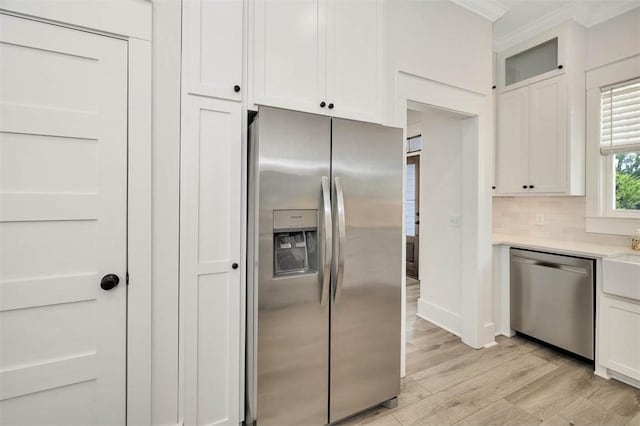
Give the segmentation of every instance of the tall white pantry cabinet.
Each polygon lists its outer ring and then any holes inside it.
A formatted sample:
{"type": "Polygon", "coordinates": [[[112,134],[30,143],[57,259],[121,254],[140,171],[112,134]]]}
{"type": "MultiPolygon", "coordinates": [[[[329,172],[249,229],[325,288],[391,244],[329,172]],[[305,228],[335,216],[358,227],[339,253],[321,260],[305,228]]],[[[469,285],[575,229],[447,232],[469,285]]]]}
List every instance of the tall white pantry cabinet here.
{"type": "Polygon", "coordinates": [[[242,272],[245,268],[241,260],[242,222],[242,131],[243,1],[183,0],[182,71],[180,214],[180,398],[179,416],[186,425],[221,424],[237,425],[241,420],[242,319],[242,272]]]}

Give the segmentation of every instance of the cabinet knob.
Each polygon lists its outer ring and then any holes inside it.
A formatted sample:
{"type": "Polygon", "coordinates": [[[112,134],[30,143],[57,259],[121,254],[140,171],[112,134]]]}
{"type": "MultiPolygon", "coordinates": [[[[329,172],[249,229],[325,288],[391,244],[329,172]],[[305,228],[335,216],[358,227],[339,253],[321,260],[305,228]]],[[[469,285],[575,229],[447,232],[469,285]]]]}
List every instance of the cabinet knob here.
{"type": "Polygon", "coordinates": [[[522,187],[523,189],[527,189],[527,185],[523,185],[522,187]]]}
{"type": "Polygon", "coordinates": [[[532,189],[534,188],[534,185],[529,185],[529,188],[532,189]]]}
{"type": "Polygon", "coordinates": [[[494,186],[491,187],[492,190],[495,190],[496,188],[495,184],[494,186]]]}
{"type": "Polygon", "coordinates": [[[241,89],[239,85],[235,85],[234,88],[234,92],[238,93],[240,90],[241,89]]]}
{"type": "Polygon", "coordinates": [[[119,281],[119,277],[117,275],[113,274],[108,274],[103,277],[100,283],[101,288],[104,290],[110,290],[114,288],[118,285],[119,281]]]}
{"type": "Polygon", "coordinates": [[[235,263],[235,261],[232,265],[232,269],[238,269],[238,265],[239,267],[238,263],[235,263]]]}
{"type": "Polygon", "coordinates": [[[492,89],[496,89],[496,85],[494,85],[493,84],[492,89]]]}
{"type": "Polygon", "coordinates": [[[333,109],[334,108],[334,104],[333,103],[329,103],[328,106],[329,109],[333,109]]]}
{"type": "Polygon", "coordinates": [[[563,69],[563,65],[558,65],[558,69],[563,69]]]}
{"type": "Polygon", "coordinates": [[[326,102],[324,101],[323,100],[320,104],[320,107],[323,108],[326,106],[326,102]]]}

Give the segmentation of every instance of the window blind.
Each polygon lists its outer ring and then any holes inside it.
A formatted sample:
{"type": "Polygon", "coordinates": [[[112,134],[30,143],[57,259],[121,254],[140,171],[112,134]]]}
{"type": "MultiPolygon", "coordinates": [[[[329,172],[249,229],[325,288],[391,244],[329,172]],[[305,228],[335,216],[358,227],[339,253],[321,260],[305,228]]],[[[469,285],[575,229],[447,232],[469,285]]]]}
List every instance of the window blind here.
{"type": "Polygon", "coordinates": [[[640,151],[640,78],[603,88],[601,92],[601,126],[600,147],[602,155],[640,151]]]}

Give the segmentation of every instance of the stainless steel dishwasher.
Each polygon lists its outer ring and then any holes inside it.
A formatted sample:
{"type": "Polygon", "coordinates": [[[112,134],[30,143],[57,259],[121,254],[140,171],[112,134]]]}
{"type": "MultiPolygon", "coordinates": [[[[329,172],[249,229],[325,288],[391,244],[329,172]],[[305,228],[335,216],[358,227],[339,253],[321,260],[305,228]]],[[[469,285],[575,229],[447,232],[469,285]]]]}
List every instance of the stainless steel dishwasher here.
{"type": "Polygon", "coordinates": [[[518,249],[510,249],[510,314],[511,328],[519,332],[594,361],[594,260],[518,249]]]}

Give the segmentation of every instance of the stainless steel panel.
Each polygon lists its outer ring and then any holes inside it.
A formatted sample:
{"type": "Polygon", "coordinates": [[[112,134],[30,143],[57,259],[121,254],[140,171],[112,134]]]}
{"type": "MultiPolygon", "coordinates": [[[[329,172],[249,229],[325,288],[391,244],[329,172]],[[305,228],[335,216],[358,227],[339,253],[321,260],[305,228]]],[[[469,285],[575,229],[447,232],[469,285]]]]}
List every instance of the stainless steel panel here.
{"type": "Polygon", "coordinates": [[[273,278],[273,236],[274,210],[316,210],[319,218],[317,243],[322,256],[317,265],[324,265],[326,252],[324,245],[326,241],[322,184],[322,176],[330,177],[330,118],[261,107],[256,121],[252,124],[250,152],[253,163],[250,174],[250,216],[255,222],[249,226],[253,233],[250,237],[249,247],[256,247],[250,260],[254,270],[250,274],[253,281],[248,284],[249,298],[248,321],[253,339],[248,368],[253,375],[247,384],[254,387],[248,392],[249,402],[246,420],[249,424],[256,420],[260,426],[278,425],[321,425],[327,423],[328,387],[328,374],[329,304],[322,305],[322,267],[318,273],[273,278]]]}
{"type": "Polygon", "coordinates": [[[594,262],[593,260],[515,249],[511,249],[510,294],[511,328],[525,334],[593,360],[594,356],[594,262]]]}
{"type": "Polygon", "coordinates": [[[334,272],[339,267],[337,257],[345,257],[340,297],[335,301],[336,274],[332,277],[333,287],[331,322],[330,422],[335,421],[392,398],[400,393],[401,275],[402,257],[402,187],[403,151],[402,130],[334,118],[332,126],[332,175],[334,179],[334,203],[337,198],[335,179],[341,187],[344,198],[344,230],[340,226],[339,208],[334,204],[334,252],[334,272]],[[338,248],[340,238],[344,238],[343,244],[338,248]]]}

